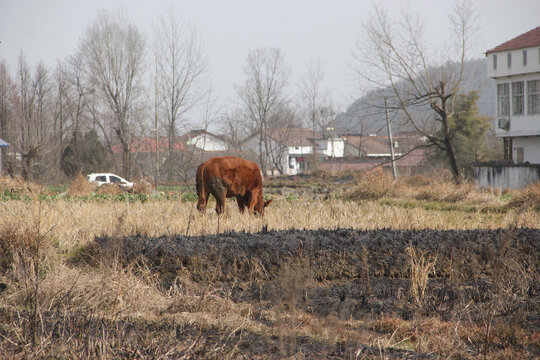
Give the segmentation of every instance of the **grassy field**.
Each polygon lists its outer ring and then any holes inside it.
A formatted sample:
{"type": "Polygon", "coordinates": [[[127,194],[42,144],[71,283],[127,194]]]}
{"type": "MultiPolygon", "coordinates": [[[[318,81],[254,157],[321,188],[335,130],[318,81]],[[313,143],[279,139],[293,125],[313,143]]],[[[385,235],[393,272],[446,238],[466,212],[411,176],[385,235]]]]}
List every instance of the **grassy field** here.
{"type": "MultiPolygon", "coordinates": [[[[163,288],[154,269],[143,261],[123,262],[114,252],[108,253],[96,245],[96,237],[108,236],[115,238],[136,235],[152,237],[181,235],[188,236],[295,229],[417,230],[421,229],[446,230],[540,228],[540,183],[519,191],[479,191],[469,184],[458,186],[417,177],[394,182],[384,175],[363,176],[319,174],[308,179],[273,179],[266,183],[265,196],[275,198],[263,219],[239,214],[233,201],[228,202],[228,216],[219,219],[209,205],[206,216],[196,212],[194,191],[154,194],[147,188],[138,189],[132,194],[125,194],[113,189],[97,190],[79,179],[60,194],[45,187],[4,178],[0,182],[0,317],[0,353],[12,358],[243,358],[238,333],[252,334],[281,344],[279,356],[261,353],[253,358],[301,358],[303,353],[288,346],[286,338],[291,335],[306,337],[310,342],[339,345],[341,341],[355,339],[375,350],[356,358],[402,358],[398,350],[412,351],[412,358],[489,358],[534,358],[523,352],[523,346],[486,347],[481,339],[490,344],[496,336],[514,338],[540,350],[540,332],[536,329],[526,333],[504,334],[505,331],[524,331],[517,327],[491,328],[489,316],[484,317],[484,323],[470,321],[466,327],[457,320],[428,316],[417,317],[411,321],[389,314],[360,319],[343,319],[333,316],[317,316],[291,306],[294,302],[269,301],[263,311],[254,302],[234,301],[223,285],[215,283],[211,276],[195,282],[191,273],[179,274],[174,286],[163,288]],[[130,326],[141,331],[135,338],[124,335],[130,326]],[[479,347],[473,351],[465,345],[467,336],[479,347]],[[262,311],[272,326],[256,320],[262,311]],[[84,333],[95,332],[85,343],[84,333]],[[459,344],[457,354],[451,349],[459,344]]],[[[272,281],[283,288],[300,286],[294,281],[315,282],[306,263],[286,264],[272,281]]],[[[429,274],[429,262],[435,259],[414,253],[416,268],[429,274]]],[[[421,281],[410,270],[405,281],[421,281]]],[[[414,305],[414,297],[401,300],[414,305]]],[[[539,259],[532,260],[537,267],[539,259]]]]}

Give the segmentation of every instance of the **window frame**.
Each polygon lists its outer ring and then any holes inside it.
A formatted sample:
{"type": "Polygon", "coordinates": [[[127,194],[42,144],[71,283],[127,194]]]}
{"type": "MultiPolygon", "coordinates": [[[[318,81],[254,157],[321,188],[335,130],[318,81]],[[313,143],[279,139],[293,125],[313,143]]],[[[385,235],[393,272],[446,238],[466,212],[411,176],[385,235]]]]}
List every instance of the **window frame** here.
{"type": "Polygon", "coordinates": [[[527,99],[527,115],[533,115],[540,114],[540,79],[536,79],[532,80],[528,80],[526,83],[527,99]],[[535,83],[535,88],[533,91],[532,86],[535,83]]]}
{"type": "Polygon", "coordinates": [[[524,81],[516,81],[511,83],[512,100],[511,109],[512,115],[519,116],[524,115],[525,111],[524,106],[524,89],[524,81]],[[521,92],[517,92],[517,88],[519,85],[521,88],[521,92]]]}
{"type": "Polygon", "coordinates": [[[497,85],[497,117],[500,118],[505,117],[509,117],[510,113],[510,83],[502,83],[497,85]],[[506,91],[500,91],[504,89],[506,91]],[[501,101],[505,99],[507,101],[501,101]]]}
{"type": "Polygon", "coordinates": [[[527,50],[523,50],[522,54],[523,58],[523,65],[524,67],[527,66],[527,50]]]}
{"type": "Polygon", "coordinates": [[[507,66],[510,70],[512,66],[512,54],[513,53],[509,52],[507,54],[507,66]]]}

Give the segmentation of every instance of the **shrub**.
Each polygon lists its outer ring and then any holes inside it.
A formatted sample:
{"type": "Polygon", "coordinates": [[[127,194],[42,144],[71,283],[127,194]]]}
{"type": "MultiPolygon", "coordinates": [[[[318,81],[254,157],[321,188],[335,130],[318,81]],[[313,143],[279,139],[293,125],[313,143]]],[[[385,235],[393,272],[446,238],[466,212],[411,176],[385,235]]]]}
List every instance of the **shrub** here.
{"type": "Polygon", "coordinates": [[[134,183],[133,188],[133,193],[136,194],[147,194],[147,195],[152,193],[152,185],[148,182],[144,180],[142,180],[134,183]]]}
{"type": "Polygon", "coordinates": [[[98,187],[96,192],[97,194],[106,195],[120,195],[126,193],[126,190],[119,185],[117,184],[104,184],[98,187]]]}
{"type": "Polygon", "coordinates": [[[89,182],[87,178],[83,174],[78,174],[71,182],[68,187],[68,193],[73,196],[88,196],[97,189],[97,185],[89,182]]]}
{"type": "Polygon", "coordinates": [[[531,184],[520,190],[516,191],[506,206],[510,208],[529,208],[533,209],[540,210],[540,182],[536,182],[531,184]]]}
{"type": "Polygon", "coordinates": [[[369,172],[358,178],[355,186],[348,192],[344,196],[345,199],[350,200],[376,200],[392,194],[396,185],[391,175],[380,172],[369,172]]]}
{"type": "Polygon", "coordinates": [[[25,181],[19,177],[0,177],[0,192],[5,194],[16,195],[37,195],[40,193],[41,185],[34,183],[25,181]]]}

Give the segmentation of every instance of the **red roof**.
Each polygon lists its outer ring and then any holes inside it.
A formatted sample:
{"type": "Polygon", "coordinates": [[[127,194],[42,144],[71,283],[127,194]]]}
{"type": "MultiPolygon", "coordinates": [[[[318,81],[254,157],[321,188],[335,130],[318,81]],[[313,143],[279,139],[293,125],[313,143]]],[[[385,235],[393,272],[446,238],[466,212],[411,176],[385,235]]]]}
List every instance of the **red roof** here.
{"type": "MultiPolygon", "coordinates": [[[[333,159],[330,161],[326,161],[321,164],[319,168],[323,170],[332,171],[348,170],[361,171],[367,171],[379,166],[386,167],[391,167],[391,162],[389,156],[384,159],[355,158],[349,159],[333,159]]],[[[427,152],[427,148],[417,148],[400,158],[396,159],[396,166],[401,167],[417,167],[421,166],[425,163],[427,152]]]]}
{"type": "Polygon", "coordinates": [[[486,54],[497,52],[507,51],[512,50],[536,46],[540,45],[540,26],[520,35],[504,43],[499,45],[492,49],[487,51],[486,54]]]}
{"type": "MultiPolygon", "coordinates": [[[[142,137],[140,138],[134,138],[130,145],[130,153],[153,153],[156,151],[156,147],[161,152],[168,150],[168,140],[160,137],[158,146],[156,146],[156,139],[149,137],[142,137]]],[[[173,144],[173,149],[176,151],[180,151],[185,149],[184,144],[178,142],[173,144]]],[[[112,146],[113,153],[122,153],[122,144],[117,144],[112,146]]]]}

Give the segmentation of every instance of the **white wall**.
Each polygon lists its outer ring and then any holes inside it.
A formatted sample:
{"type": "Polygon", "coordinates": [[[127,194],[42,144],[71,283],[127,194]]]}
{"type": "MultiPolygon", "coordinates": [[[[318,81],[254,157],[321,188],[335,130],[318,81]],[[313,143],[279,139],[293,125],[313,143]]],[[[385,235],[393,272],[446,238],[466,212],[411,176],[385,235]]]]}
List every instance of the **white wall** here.
{"type": "Polygon", "coordinates": [[[532,47],[528,48],[487,54],[487,58],[488,62],[487,67],[488,77],[495,78],[527,73],[540,72],[540,65],[539,52],[540,47],[532,47]],[[523,66],[523,50],[527,50],[527,65],[523,66]],[[512,54],[511,68],[508,68],[507,56],[508,52],[512,54]],[[493,69],[493,58],[496,54],[497,58],[497,68],[493,69]]]}
{"type": "Polygon", "coordinates": [[[517,148],[522,147],[524,148],[523,157],[523,162],[528,162],[532,164],[540,164],[540,136],[531,137],[517,137],[513,138],[512,147],[513,147],[512,151],[513,157],[514,162],[517,163],[517,148]]]}
{"type": "Polygon", "coordinates": [[[221,140],[207,134],[203,134],[196,136],[187,141],[188,144],[193,145],[202,150],[207,151],[224,151],[228,149],[227,144],[221,140]]]}
{"type": "Polygon", "coordinates": [[[540,166],[504,166],[480,166],[475,168],[476,186],[487,188],[487,187],[500,188],[511,188],[515,189],[522,188],[537,181],[540,181],[540,166]]]}
{"type": "Polygon", "coordinates": [[[323,151],[324,155],[328,156],[337,157],[342,157],[344,156],[345,148],[345,140],[341,138],[336,138],[332,139],[328,138],[330,139],[326,139],[327,143],[326,145],[326,149],[323,151]]]}

